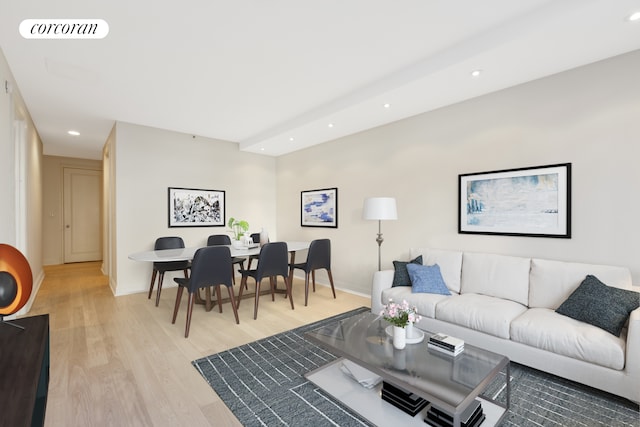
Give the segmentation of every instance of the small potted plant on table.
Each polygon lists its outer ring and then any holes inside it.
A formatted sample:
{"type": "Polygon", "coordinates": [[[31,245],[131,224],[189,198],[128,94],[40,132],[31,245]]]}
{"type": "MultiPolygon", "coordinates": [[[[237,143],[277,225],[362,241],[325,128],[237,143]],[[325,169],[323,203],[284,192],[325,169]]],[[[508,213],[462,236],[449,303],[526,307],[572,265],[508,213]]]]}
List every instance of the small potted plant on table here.
{"type": "Polygon", "coordinates": [[[408,331],[413,329],[413,324],[421,320],[421,316],[417,314],[417,310],[416,307],[411,307],[405,299],[401,304],[396,303],[390,298],[387,305],[385,305],[380,315],[393,326],[393,344],[395,348],[402,349],[406,346],[407,332],[411,338],[412,333],[408,331]]]}
{"type": "Polygon", "coordinates": [[[232,244],[236,247],[242,247],[242,240],[241,240],[244,235],[249,229],[249,223],[244,220],[240,220],[230,217],[228,223],[228,227],[232,230],[233,234],[232,239],[232,244]]]}

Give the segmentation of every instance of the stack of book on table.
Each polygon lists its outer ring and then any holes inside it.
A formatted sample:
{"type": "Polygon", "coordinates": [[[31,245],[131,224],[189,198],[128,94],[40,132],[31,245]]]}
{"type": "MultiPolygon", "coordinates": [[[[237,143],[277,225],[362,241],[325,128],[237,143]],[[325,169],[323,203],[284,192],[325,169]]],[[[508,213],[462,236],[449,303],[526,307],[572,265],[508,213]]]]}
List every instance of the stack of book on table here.
{"type": "Polygon", "coordinates": [[[461,353],[464,349],[464,341],[460,339],[456,338],[440,333],[433,335],[429,338],[428,347],[435,350],[451,355],[455,356],[461,353]]]}
{"type": "Polygon", "coordinates": [[[397,387],[387,382],[383,381],[383,383],[381,395],[382,399],[400,409],[410,415],[414,416],[428,405],[428,401],[420,397],[415,394],[397,387]]]}
{"type": "MultiPolygon", "coordinates": [[[[462,414],[460,419],[462,427],[475,427],[480,425],[485,420],[485,416],[481,404],[478,400],[474,400],[462,414]]],[[[435,427],[448,427],[453,426],[453,415],[432,405],[427,412],[427,417],[424,421],[428,424],[435,427]]]]}

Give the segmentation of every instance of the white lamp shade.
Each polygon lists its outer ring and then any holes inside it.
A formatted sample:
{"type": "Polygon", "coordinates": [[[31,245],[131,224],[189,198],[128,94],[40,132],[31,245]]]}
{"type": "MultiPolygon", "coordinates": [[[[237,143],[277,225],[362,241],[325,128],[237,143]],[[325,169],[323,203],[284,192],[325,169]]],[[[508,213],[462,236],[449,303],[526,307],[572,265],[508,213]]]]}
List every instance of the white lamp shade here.
{"type": "Polygon", "coordinates": [[[363,219],[370,220],[396,220],[397,218],[396,199],[391,197],[373,197],[364,199],[363,214],[363,219]]]}

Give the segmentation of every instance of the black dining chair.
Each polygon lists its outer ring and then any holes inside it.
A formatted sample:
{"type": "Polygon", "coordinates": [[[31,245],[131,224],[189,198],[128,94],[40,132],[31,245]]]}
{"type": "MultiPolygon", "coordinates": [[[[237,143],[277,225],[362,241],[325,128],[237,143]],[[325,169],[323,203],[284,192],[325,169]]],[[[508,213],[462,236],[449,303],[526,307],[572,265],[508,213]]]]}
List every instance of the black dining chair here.
{"type": "Polygon", "coordinates": [[[194,301],[199,289],[215,286],[219,308],[219,312],[222,313],[222,303],[220,291],[220,286],[226,286],[228,290],[229,296],[237,325],[239,322],[232,280],[232,259],[230,249],[225,246],[208,246],[197,250],[192,261],[190,278],[173,278],[179,287],[177,293],[172,322],[175,323],[184,290],[186,287],[189,295],[188,299],[187,314],[185,330],[185,338],[188,337],[192,315],[194,301]]]}
{"type": "MultiPolygon", "coordinates": [[[[231,246],[231,240],[229,236],[225,234],[219,234],[217,235],[209,235],[207,242],[207,246],[211,246],[226,245],[231,246]]],[[[232,257],[232,280],[235,285],[235,274],[233,274],[233,265],[238,264],[244,270],[244,265],[245,257],[232,257]]]]}
{"type": "Polygon", "coordinates": [[[319,269],[326,269],[334,299],[336,298],[334,284],[331,269],[331,246],[330,239],[318,239],[312,241],[309,247],[306,261],[302,263],[289,264],[290,269],[289,274],[289,289],[292,290],[293,278],[294,269],[302,269],[305,273],[305,305],[307,307],[309,287],[309,276],[312,275],[313,290],[315,293],[315,271],[319,269]]]}
{"type": "Polygon", "coordinates": [[[288,276],[288,251],[286,242],[274,242],[265,244],[261,249],[258,259],[258,264],[257,269],[251,270],[240,270],[242,278],[238,300],[238,308],[242,297],[243,290],[246,286],[248,277],[253,277],[256,283],[254,310],[254,320],[257,319],[258,304],[260,293],[260,284],[263,278],[268,277],[270,282],[272,301],[275,301],[274,293],[277,277],[283,276],[292,309],[294,309],[294,305],[287,276],[288,276]]]}
{"type": "MultiPolygon", "coordinates": [[[[250,236],[254,244],[255,243],[260,243],[260,233],[252,233],[250,236]]],[[[247,269],[251,269],[251,265],[253,261],[253,260],[257,260],[259,259],[259,255],[250,255],[249,258],[248,265],[247,269]]]]}
{"type": "MultiPolygon", "coordinates": [[[[158,306],[162,288],[163,280],[165,272],[172,271],[184,271],[184,278],[188,278],[188,271],[190,267],[190,261],[171,261],[169,262],[154,262],[152,275],[148,297],[149,300],[151,297],[155,282],[156,276],[158,276],[158,285],[156,293],[156,306],[158,306]]],[[[173,249],[185,248],[183,239],[180,237],[161,237],[155,240],[154,250],[173,249]]]]}

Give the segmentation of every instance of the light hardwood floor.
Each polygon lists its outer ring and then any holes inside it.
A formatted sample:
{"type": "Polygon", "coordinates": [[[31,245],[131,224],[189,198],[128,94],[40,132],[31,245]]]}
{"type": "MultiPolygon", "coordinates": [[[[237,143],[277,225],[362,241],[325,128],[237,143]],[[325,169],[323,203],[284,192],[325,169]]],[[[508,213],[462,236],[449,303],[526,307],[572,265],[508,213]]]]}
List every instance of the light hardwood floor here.
{"type": "MultiPolygon", "coordinates": [[[[189,339],[184,337],[186,306],[186,293],[175,324],[170,324],[177,288],[163,288],[159,308],[145,293],[114,297],[107,283],[107,278],[100,273],[100,263],[81,263],[45,267],[45,279],[28,315],[49,313],[50,317],[51,369],[45,426],[240,426],[237,420],[191,364],[193,360],[361,306],[369,306],[370,299],[339,291],[334,301],[329,287],[319,286],[315,294],[310,292],[309,305],[304,307],[304,282],[294,279],[294,296],[295,310],[291,310],[288,300],[278,295],[273,303],[270,296],[261,296],[257,321],[253,319],[253,299],[243,299],[239,310],[240,324],[236,326],[230,304],[223,304],[223,313],[218,313],[217,307],[207,313],[201,305],[195,305],[189,339]]],[[[173,282],[171,273],[166,273],[165,286],[173,282]]]]}

